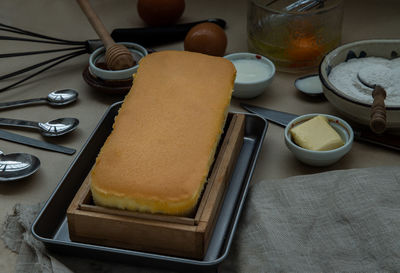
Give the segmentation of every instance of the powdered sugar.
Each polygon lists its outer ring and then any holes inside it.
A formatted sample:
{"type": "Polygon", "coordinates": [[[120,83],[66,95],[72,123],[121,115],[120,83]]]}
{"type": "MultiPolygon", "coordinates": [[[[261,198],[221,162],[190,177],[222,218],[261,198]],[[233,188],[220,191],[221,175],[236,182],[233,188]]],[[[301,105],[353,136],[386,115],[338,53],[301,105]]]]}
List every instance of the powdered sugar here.
{"type": "Polygon", "coordinates": [[[334,67],[329,75],[329,81],[339,90],[358,101],[366,103],[373,103],[372,92],[373,89],[368,87],[361,83],[357,75],[365,82],[370,85],[379,84],[386,90],[387,96],[385,100],[385,105],[400,106],[400,58],[390,60],[378,57],[368,57],[364,58],[353,58],[334,67]]]}

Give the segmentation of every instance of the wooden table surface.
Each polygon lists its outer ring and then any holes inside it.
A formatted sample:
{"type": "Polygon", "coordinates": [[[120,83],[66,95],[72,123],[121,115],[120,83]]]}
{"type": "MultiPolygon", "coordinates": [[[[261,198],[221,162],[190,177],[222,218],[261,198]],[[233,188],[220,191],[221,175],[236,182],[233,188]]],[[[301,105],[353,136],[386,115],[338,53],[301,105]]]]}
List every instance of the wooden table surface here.
{"type": "MultiPolygon", "coordinates": [[[[1,111],[4,117],[43,121],[66,116],[77,117],[80,121],[79,129],[70,135],[50,141],[80,150],[106,110],[113,102],[120,101],[122,97],[114,97],[100,93],[87,85],[82,78],[82,72],[88,64],[88,55],[86,54],[59,65],[18,87],[0,94],[0,102],[46,96],[50,92],[57,89],[73,88],[79,91],[79,102],[67,107],[56,108],[45,105],[38,105],[1,111]]],[[[355,143],[350,153],[338,163],[326,168],[308,167],[297,161],[285,146],[282,127],[270,124],[256,168],[252,182],[268,179],[315,173],[331,170],[391,165],[399,165],[400,153],[363,143],[355,143]]],[[[2,0],[0,6],[0,22],[44,34],[72,40],[85,40],[98,38],[75,1],[63,1],[41,0],[32,1],[16,0],[2,0]]],[[[0,140],[0,149],[5,153],[24,152],[33,154],[40,158],[42,164],[38,173],[27,179],[13,183],[0,183],[0,221],[3,222],[7,214],[11,213],[13,206],[18,203],[31,204],[47,200],[73,160],[72,156],[41,150],[0,140]]],[[[400,39],[399,29],[400,23],[400,0],[367,0],[363,1],[345,0],[342,43],[375,38],[400,39]]],[[[226,32],[228,39],[227,53],[247,51],[246,28],[246,0],[222,0],[216,1],[207,0],[203,1],[186,1],[186,9],[180,22],[188,22],[210,18],[224,18],[227,22],[226,32]]],[[[311,98],[299,93],[293,86],[294,80],[302,74],[287,74],[278,72],[274,78],[272,83],[263,95],[244,102],[299,114],[318,112],[339,115],[327,100],[311,98]]],[[[93,6],[109,30],[126,27],[143,27],[144,25],[136,13],[136,0],[91,0],[93,6]]],[[[33,58],[24,57],[0,59],[0,75],[49,57],[41,55],[33,58]]],[[[17,256],[5,248],[4,244],[0,240],[0,272],[13,272],[17,256]]],[[[0,52],[28,51],[41,49],[40,45],[31,43],[0,41],[0,52]]],[[[178,42],[153,48],[157,50],[173,49],[183,50],[183,42],[178,42]]],[[[36,132],[13,129],[12,131],[38,139],[43,139],[36,132]]],[[[242,111],[238,106],[240,101],[233,98],[230,109],[242,111]]],[[[0,88],[8,82],[0,81],[0,88]]]]}

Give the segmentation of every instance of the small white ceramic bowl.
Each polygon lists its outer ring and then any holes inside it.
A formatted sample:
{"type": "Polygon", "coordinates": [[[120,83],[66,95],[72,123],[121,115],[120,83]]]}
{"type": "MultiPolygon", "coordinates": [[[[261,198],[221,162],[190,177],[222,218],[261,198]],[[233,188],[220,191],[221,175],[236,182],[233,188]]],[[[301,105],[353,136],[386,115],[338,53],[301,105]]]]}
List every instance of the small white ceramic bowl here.
{"type": "Polygon", "coordinates": [[[315,166],[327,166],[332,164],[336,162],[340,159],[351,150],[354,138],[354,133],[350,125],[345,121],[337,117],[331,115],[314,113],[300,116],[294,119],[286,126],[284,134],[285,141],[286,145],[290,151],[294,154],[297,159],[304,163],[308,165],[315,166]],[[318,115],[326,116],[330,124],[338,133],[343,140],[345,144],[338,148],[332,150],[324,151],[315,151],[303,148],[296,144],[292,139],[291,133],[288,131],[292,128],[318,115]]]}
{"type": "Polygon", "coordinates": [[[142,58],[148,54],[147,50],[143,47],[135,43],[122,42],[118,44],[125,45],[132,53],[132,55],[137,63],[136,65],[130,68],[121,70],[109,70],[103,69],[95,65],[98,62],[105,62],[104,57],[106,51],[104,47],[97,48],[90,56],[89,61],[89,71],[94,75],[104,80],[122,80],[131,78],[132,76],[137,70],[139,66],[138,62],[142,58]]]}
{"type": "Polygon", "coordinates": [[[237,53],[230,54],[225,56],[225,58],[231,61],[235,65],[237,73],[234,85],[234,90],[232,96],[236,98],[244,99],[248,99],[256,97],[262,94],[270,83],[275,73],[275,66],[270,60],[263,56],[256,54],[245,52],[237,53]]]}

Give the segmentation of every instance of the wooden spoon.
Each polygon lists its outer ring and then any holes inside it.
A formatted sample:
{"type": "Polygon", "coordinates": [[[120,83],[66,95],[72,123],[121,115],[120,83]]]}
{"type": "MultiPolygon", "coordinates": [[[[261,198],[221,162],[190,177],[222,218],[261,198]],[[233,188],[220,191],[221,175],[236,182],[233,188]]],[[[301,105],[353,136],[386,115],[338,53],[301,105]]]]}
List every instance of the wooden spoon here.
{"type": "Polygon", "coordinates": [[[374,97],[373,103],[371,107],[370,123],[370,127],[372,131],[378,134],[380,134],[384,132],[386,128],[386,112],[385,103],[384,101],[386,97],[386,92],[383,87],[379,86],[380,85],[375,85],[374,90],[372,93],[373,99],[374,97]]]}
{"type": "Polygon", "coordinates": [[[105,58],[106,62],[108,68],[112,70],[120,70],[129,68],[135,65],[136,63],[131,54],[129,50],[125,46],[120,44],[116,44],[103,24],[91,6],[88,0],[77,0],[78,3],[101,40],[102,40],[106,50],[105,58]]]}
{"type": "Polygon", "coordinates": [[[362,84],[366,86],[374,89],[372,93],[373,101],[371,108],[370,123],[370,127],[373,132],[379,134],[383,133],[386,129],[386,109],[384,101],[386,97],[386,93],[385,89],[381,86],[377,84],[372,84],[365,79],[358,72],[358,78],[362,84]]]}

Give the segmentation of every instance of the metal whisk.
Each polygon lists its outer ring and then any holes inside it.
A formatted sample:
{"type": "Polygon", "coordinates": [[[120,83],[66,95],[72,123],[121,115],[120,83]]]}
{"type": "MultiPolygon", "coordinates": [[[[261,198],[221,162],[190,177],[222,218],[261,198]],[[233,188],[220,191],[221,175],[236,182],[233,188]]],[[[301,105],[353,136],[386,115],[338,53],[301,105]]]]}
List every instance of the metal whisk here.
{"type": "Polygon", "coordinates": [[[46,60],[0,76],[0,81],[9,78],[29,72],[39,68],[41,69],[7,86],[0,88],[0,92],[5,91],[57,65],[70,59],[86,53],[91,53],[98,47],[102,45],[101,41],[97,40],[77,41],[65,40],[25,30],[15,27],[0,23],[0,31],[18,34],[19,36],[15,37],[11,36],[0,36],[0,40],[6,40],[37,43],[62,45],[69,46],[63,48],[44,50],[10,53],[0,54],[0,58],[7,58],[50,53],[61,52],[68,52],[68,53],[55,57],[46,60]]]}
{"type": "MultiPolygon", "coordinates": [[[[324,7],[326,0],[297,0],[292,3],[286,6],[282,9],[283,11],[292,12],[303,12],[308,11],[316,7],[316,8],[320,8],[324,7]]],[[[269,6],[275,3],[280,0],[273,0],[269,2],[264,6],[269,6]]]]}
{"type": "MultiPolygon", "coordinates": [[[[0,31],[17,34],[16,36],[0,36],[0,40],[27,42],[47,44],[52,44],[65,47],[54,49],[50,49],[34,51],[10,53],[0,53],[0,58],[8,58],[32,55],[55,53],[59,52],[64,54],[48,59],[4,75],[0,75],[0,81],[7,79],[32,71],[31,74],[11,84],[0,88],[0,92],[8,90],[59,64],[86,53],[90,54],[96,49],[104,44],[99,40],[73,41],[49,36],[0,23],[0,31]]],[[[138,43],[146,47],[183,40],[190,28],[197,24],[205,22],[212,22],[224,28],[226,24],[225,20],[215,18],[194,22],[161,27],[129,28],[114,29],[110,36],[117,42],[131,42],[138,43]]]]}

